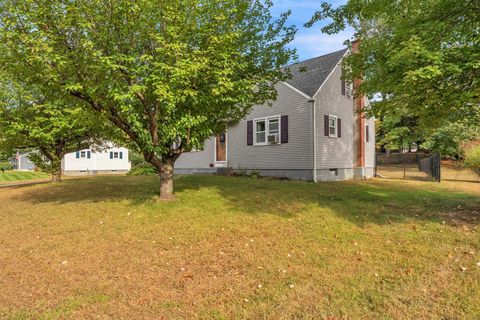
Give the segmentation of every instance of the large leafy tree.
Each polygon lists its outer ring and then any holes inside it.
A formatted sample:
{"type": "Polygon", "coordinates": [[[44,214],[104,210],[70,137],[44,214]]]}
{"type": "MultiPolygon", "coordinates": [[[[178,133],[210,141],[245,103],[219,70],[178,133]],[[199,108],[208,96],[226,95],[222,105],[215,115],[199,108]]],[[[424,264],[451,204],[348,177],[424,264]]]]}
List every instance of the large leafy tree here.
{"type": "Polygon", "coordinates": [[[223,131],[228,123],[237,121],[245,116],[254,105],[266,103],[276,97],[275,84],[286,77],[280,67],[288,62],[295,53],[285,46],[292,40],[296,29],[286,26],[287,13],[275,20],[270,14],[271,0],[141,0],[137,1],[117,0],[110,1],[96,0],[2,0],[0,4],[0,64],[10,73],[27,81],[66,93],[83,101],[88,107],[105,116],[128,136],[147,161],[159,169],[161,179],[160,198],[171,199],[173,195],[173,164],[182,152],[201,147],[206,139],[223,131]]]}
{"type": "Polygon", "coordinates": [[[423,132],[417,125],[417,119],[412,117],[405,116],[401,117],[386,115],[381,118],[378,118],[377,125],[377,144],[380,150],[397,150],[401,151],[406,150],[411,150],[415,147],[419,147],[424,140],[423,132]]]}
{"type": "Polygon", "coordinates": [[[29,157],[35,165],[52,175],[52,181],[61,182],[61,161],[65,154],[82,149],[89,148],[93,145],[100,147],[103,142],[102,121],[90,114],[85,113],[76,100],[69,96],[48,95],[34,87],[3,80],[0,84],[0,149],[6,150],[19,149],[28,149],[33,150],[29,157]]]}
{"type": "Polygon", "coordinates": [[[320,9],[307,25],[312,26],[317,20],[326,20],[330,22],[321,29],[325,34],[333,34],[345,29],[347,25],[353,26],[360,41],[360,51],[346,60],[347,77],[364,79],[357,92],[373,96],[380,93],[383,99],[373,105],[373,111],[381,116],[387,114],[399,118],[406,115],[417,118],[419,126],[426,130],[434,130],[454,121],[472,118],[479,109],[480,97],[480,8],[477,0],[401,0],[397,1],[375,0],[349,0],[346,4],[335,8],[330,3],[323,3],[320,9]]]}

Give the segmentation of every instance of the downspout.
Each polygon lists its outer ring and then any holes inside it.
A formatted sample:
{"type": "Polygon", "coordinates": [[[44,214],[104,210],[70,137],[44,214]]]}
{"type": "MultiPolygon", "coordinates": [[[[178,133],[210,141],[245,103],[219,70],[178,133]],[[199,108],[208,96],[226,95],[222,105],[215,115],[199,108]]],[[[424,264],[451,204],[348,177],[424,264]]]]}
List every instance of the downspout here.
{"type": "Polygon", "coordinates": [[[313,144],[313,180],[316,184],[318,182],[317,179],[317,148],[316,121],[316,117],[315,100],[313,99],[309,101],[312,103],[312,109],[313,129],[313,140],[312,138],[313,144]]]}

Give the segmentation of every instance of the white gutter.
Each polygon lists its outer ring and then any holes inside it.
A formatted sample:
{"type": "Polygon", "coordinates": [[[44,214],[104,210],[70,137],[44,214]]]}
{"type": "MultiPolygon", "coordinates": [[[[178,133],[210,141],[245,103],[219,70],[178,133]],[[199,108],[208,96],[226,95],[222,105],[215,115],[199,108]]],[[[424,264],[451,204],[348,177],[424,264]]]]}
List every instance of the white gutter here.
{"type": "Polygon", "coordinates": [[[313,175],[313,180],[316,184],[318,182],[317,179],[317,153],[316,130],[316,115],[315,100],[311,99],[313,100],[309,100],[312,102],[312,107],[313,127],[313,175]]]}

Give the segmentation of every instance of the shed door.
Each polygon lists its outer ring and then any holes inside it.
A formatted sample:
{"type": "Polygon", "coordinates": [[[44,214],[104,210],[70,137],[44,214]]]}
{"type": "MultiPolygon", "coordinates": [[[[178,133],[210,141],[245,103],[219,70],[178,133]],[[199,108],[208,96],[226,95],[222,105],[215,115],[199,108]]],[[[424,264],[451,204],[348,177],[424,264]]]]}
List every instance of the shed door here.
{"type": "Polygon", "coordinates": [[[218,162],[226,162],[227,160],[227,138],[226,133],[221,133],[223,134],[218,135],[215,140],[215,147],[216,145],[215,152],[215,161],[218,162]]]}

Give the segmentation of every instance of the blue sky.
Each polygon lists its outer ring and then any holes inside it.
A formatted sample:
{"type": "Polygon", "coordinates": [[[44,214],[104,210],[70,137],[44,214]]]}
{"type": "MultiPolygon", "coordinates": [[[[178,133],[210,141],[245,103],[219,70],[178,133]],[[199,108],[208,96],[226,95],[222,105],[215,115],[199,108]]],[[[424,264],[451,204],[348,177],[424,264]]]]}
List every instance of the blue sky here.
{"type": "Polygon", "coordinates": [[[344,48],[343,43],[345,40],[350,39],[353,34],[353,30],[349,29],[334,35],[327,35],[320,32],[320,27],[328,23],[325,21],[319,22],[311,28],[307,29],[303,25],[310,20],[316,10],[318,10],[322,1],[332,2],[334,6],[345,4],[347,0],[273,0],[274,4],[272,11],[273,15],[277,16],[282,12],[291,10],[292,14],[289,19],[289,24],[296,25],[299,30],[294,41],[290,46],[297,49],[297,53],[300,61],[339,50],[344,48]]]}

